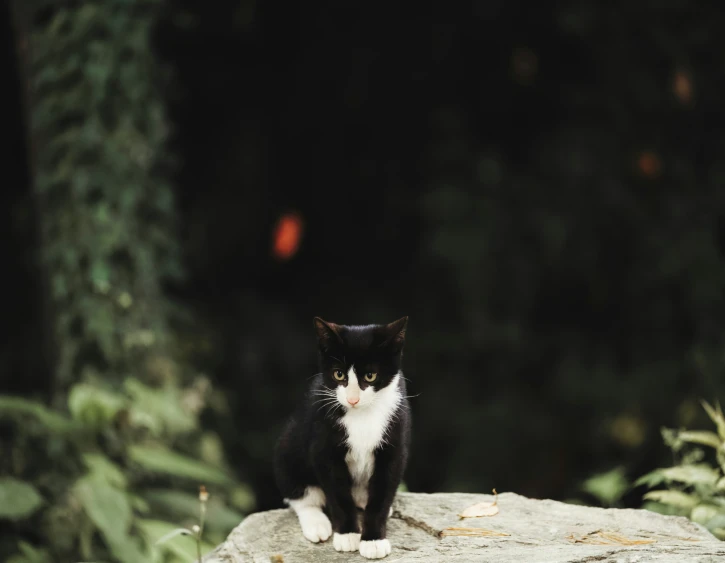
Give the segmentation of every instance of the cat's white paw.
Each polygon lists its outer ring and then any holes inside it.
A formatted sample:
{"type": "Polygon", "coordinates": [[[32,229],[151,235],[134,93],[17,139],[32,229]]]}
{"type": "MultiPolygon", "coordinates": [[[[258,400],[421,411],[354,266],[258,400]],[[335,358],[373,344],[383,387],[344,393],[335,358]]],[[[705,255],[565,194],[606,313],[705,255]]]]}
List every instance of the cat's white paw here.
{"type": "Polygon", "coordinates": [[[332,534],[332,527],[329,519],[321,510],[309,510],[299,514],[300,523],[304,537],[310,541],[316,543],[322,541],[326,541],[332,534]]]}
{"type": "Polygon", "coordinates": [[[333,545],[335,550],[345,552],[357,551],[360,545],[361,534],[357,533],[348,533],[344,534],[334,533],[333,538],[333,545]]]}
{"type": "Polygon", "coordinates": [[[379,559],[385,557],[391,553],[391,546],[388,539],[383,539],[379,540],[360,541],[359,552],[363,557],[370,559],[379,559]]]}

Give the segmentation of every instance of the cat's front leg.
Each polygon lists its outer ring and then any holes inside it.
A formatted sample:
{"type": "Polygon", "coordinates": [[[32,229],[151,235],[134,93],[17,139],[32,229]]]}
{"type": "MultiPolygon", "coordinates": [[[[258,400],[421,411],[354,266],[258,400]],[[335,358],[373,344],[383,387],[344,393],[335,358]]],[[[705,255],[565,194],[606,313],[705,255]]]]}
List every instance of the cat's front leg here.
{"type": "Polygon", "coordinates": [[[363,525],[359,550],[360,554],[369,559],[377,559],[385,557],[391,553],[391,546],[389,541],[386,537],[386,527],[388,518],[392,512],[391,508],[396,492],[401,480],[404,467],[404,460],[400,459],[391,448],[384,448],[376,452],[375,467],[368,486],[368,502],[364,512],[363,525]]]}
{"type": "Polygon", "coordinates": [[[326,502],[333,530],[333,546],[338,551],[358,551],[360,543],[360,533],[357,516],[357,511],[352,494],[352,481],[343,457],[334,456],[332,460],[328,459],[326,464],[318,466],[325,469],[318,471],[318,478],[326,497],[326,502]]]}

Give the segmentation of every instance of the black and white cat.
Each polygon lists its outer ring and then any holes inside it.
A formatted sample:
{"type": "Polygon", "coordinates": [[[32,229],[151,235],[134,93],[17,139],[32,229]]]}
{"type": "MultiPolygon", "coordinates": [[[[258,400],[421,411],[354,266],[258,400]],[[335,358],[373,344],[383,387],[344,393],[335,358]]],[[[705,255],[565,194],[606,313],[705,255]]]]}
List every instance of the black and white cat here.
{"type": "Polygon", "coordinates": [[[375,559],[387,556],[392,550],[386,535],[386,522],[392,511],[392,503],[407,463],[411,423],[401,363],[408,317],[406,317],[386,325],[350,326],[338,325],[314,318],[319,347],[320,373],[315,376],[306,395],[284,429],[275,450],[275,475],[280,491],[297,515],[305,538],[313,542],[325,541],[332,535],[336,551],[358,551],[366,558],[375,559]],[[358,520],[358,508],[363,510],[361,527],[358,520]]]}

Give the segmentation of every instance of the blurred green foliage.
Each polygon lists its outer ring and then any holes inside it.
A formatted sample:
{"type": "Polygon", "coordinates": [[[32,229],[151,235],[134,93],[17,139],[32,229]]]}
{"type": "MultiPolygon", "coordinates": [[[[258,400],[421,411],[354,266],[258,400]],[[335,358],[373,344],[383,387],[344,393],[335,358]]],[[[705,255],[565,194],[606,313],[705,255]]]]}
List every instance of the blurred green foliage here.
{"type": "Polygon", "coordinates": [[[619,502],[625,493],[630,487],[630,483],[627,478],[623,467],[618,467],[606,472],[596,474],[584,481],[582,485],[582,491],[592,496],[600,502],[603,506],[608,508],[619,507],[619,502]]]}
{"type": "MultiPolygon", "coordinates": [[[[254,505],[253,493],[232,478],[230,470],[216,459],[205,459],[197,411],[188,408],[181,398],[175,404],[174,393],[169,393],[163,406],[150,408],[126,390],[115,391],[100,383],[80,383],[70,389],[68,415],[52,410],[38,402],[15,397],[0,396],[0,419],[12,422],[16,438],[1,466],[5,476],[0,478],[0,520],[11,521],[18,537],[39,540],[35,545],[44,552],[44,560],[67,561],[73,558],[87,560],[112,560],[126,563],[149,561],[188,561],[195,553],[195,544],[190,538],[182,538],[155,548],[153,543],[180,525],[197,520],[199,507],[196,485],[204,482],[211,491],[206,529],[205,550],[221,541],[254,505]]],[[[36,549],[26,540],[11,560],[16,563],[33,561],[29,550],[36,549]]],[[[176,389],[203,402],[198,383],[176,389]]],[[[148,397],[159,391],[148,389],[148,397]]],[[[134,388],[139,382],[128,378],[134,388]]]]}
{"type": "Polygon", "coordinates": [[[200,425],[200,417],[214,394],[208,379],[194,371],[174,328],[184,323],[184,309],[170,301],[162,285],[181,276],[172,190],[168,180],[172,164],[165,149],[168,126],[159,89],[160,68],[156,65],[149,40],[159,4],[157,0],[135,0],[126,2],[97,1],[54,5],[37,14],[24,12],[30,5],[22,5],[24,29],[30,46],[26,70],[35,174],[33,195],[37,208],[42,271],[47,280],[47,315],[52,336],[54,388],[40,391],[36,400],[0,395],[0,425],[13,439],[0,460],[0,521],[12,533],[0,536],[0,559],[15,563],[86,560],[128,563],[189,561],[196,556],[196,542],[186,536],[155,546],[155,542],[177,527],[198,521],[198,485],[205,484],[211,492],[204,549],[220,542],[254,505],[253,493],[233,478],[219,447],[219,437],[200,425]]]}
{"type": "Polygon", "coordinates": [[[58,353],[56,375],[57,385],[68,387],[79,378],[111,366],[119,378],[138,354],[149,348],[166,346],[169,303],[162,293],[161,282],[180,278],[181,272],[174,221],[174,197],[168,178],[173,165],[164,147],[169,132],[159,85],[163,72],[155,62],[149,39],[159,1],[139,0],[131,2],[86,2],[77,7],[57,7],[42,25],[38,23],[30,32],[30,104],[31,135],[36,147],[34,188],[41,228],[42,257],[55,314],[55,333],[58,353]]]}
{"type": "Polygon", "coordinates": [[[658,469],[643,476],[635,482],[635,485],[643,485],[652,488],[664,485],[663,489],[652,490],[644,495],[645,502],[644,507],[662,513],[686,516],[704,526],[719,538],[725,540],[725,416],[720,406],[714,407],[704,401],[703,405],[708,415],[716,426],[716,432],[708,431],[691,431],[662,428],[662,434],[665,442],[673,452],[676,462],[672,467],[658,469]]]}

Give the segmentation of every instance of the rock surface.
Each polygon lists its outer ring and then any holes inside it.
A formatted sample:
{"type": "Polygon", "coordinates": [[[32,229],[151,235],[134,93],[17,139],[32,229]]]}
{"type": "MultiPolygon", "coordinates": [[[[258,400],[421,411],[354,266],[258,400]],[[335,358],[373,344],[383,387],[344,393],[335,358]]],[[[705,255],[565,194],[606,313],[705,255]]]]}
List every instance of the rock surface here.
{"type": "MultiPolygon", "coordinates": [[[[631,563],[658,562],[697,563],[725,561],[725,543],[718,540],[702,527],[684,518],[665,516],[642,510],[593,508],[566,504],[549,500],[534,500],[508,492],[498,496],[499,513],[494,516],[460,520],[458,514],[474,503],[494,500],[492,495],[399,493],[393,506],[393,516],[389,519],[388,536],[394,550],[382,561],[386,563],[419,562],[574,563],[594,562],[631,563]],[[450,528],[476,528],[472,533],[450,528]],[[477,534],[468,536],[454,535],[462,533],[477,534]]],[[[337,553],[330,541],[315,545],[303,538],[295,514],[289,509],[254,514],[248,517],[231,533],[227,540],[204,560],[208,563],[327,563],[368,561],[357,553],[337,553]]]]}

